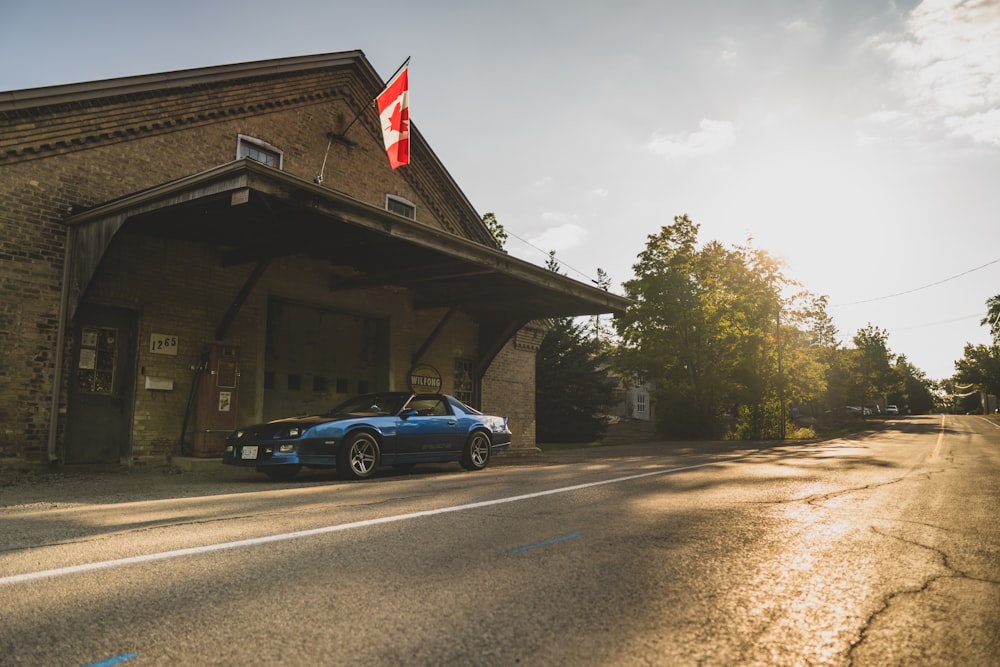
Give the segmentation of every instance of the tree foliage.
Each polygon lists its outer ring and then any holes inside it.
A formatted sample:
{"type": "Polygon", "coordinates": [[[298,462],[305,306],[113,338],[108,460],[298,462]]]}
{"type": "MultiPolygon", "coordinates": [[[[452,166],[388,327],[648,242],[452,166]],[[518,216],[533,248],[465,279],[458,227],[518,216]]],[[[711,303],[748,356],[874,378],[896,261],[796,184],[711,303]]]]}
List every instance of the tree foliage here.
{"type": "Polygon", "coordinates": [[[986,303],[987,307],[987,314],[980,324],[989,326],[991,335],[995,346],[1000,346],[1000,294],[989,298],[986,303]]]}
{"type": "Polygon", "coordinates": [[[489,212],[483,215],[482,221],[497,243],[500,249],[504,249],[506,243],[508,239],[508,234],[503,226],[497,219],[494,213],[489,212]]]}
{"type": "Polygon", "coordinates": [[[870,323],[855,334],[853,341],[858,352],[856,369],[858,386],[857,395],[864,404],[873,404],[883,400],[886,396],[903,389],[903,379],[893,366],[895,359],[888,346],[888,332],[870,323]]]}
{"type": "Polygon", "coordinates": [[[698,245],[699,226],[683,215],[654,235],[650,235],[633,268],[635,276],[624,284],[626,294],[636,304],[615,323],[618,332],[617,363],[624,372],[650,380],[655,388],[656,419],[661,434],[676,438],[736,437],[750,439],[774,438],[783,434],[791,415],[823,419],[842,413],[847,405],[897,404],[915,411],[931,410],[933,383],[902,357],[890,350],[887,332],[869,323],[852,337],[853,347],[842,347],[827,308],[827,298],[806,292],[784,275],[782,263],[750,242],[729,247],[715,241],[698,245]]]}
{"type": "MultiPolygon", "coordinates": [[[[599,337],[590,335],[587,327],[577,323],[571,318],[558,318],[548,321],[549,330],[536,356],[536,438],[542,442],[589,442],[603,435],[606,428],[604,417],[614,402],[615,381],[610,373],[607,352],[599,337]]],[[[550,250],[545,267],[556,273],[561,273],[555,250],[550,250]]]]}
{"type": "Polygon", "coordinates": [[[654,381],[658,427],[667,436],[681,438],[732,436],[751,438],[774,437],[781,432],[787,401],[813,401],[822,383],[822,354],[816,348],[833,334],[824,301],[800,292],[784,298],[783,293],[794,285],[783,275],[781,262],[750,244],[728,247],[714,241],[698,247],[699,226],[687,216],[680,216],[649,238],[634,267],[635,277],[624,284],[626,294],[636,305],[616,321],[619,337],[618,362],[629,372],[654,381]],[[784,377],[795,377],[796,382],[785,382],[784,377]]]}
{"type": "Polygon", "coordinates": [[[978,390],[991,394],[1000,395],[1000,346],[994,346],[966,344],[963,358],[955,362],[956,370],[955,380],[959,383],[965,385],[971,384],[978,390]]]}
{"type": "Polygon", "coordinates": [[[587,442],[596,439],[605,432],[606,425],[602,415],[606,414],[613,403],[615,382],[608,373],[608,361],[598,341],[588,336],[586,330],[569,318],[550,320],[550,330],[541,345],[536,357],[536,436],[540,442],[587,442]]]}

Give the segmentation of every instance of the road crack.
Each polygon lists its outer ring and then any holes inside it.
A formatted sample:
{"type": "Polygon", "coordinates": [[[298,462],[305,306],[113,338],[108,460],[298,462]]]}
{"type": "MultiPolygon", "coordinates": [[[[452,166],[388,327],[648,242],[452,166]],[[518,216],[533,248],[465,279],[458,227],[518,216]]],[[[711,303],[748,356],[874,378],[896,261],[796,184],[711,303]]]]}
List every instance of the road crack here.
{"type": "Polygon", "coordinates": [[[854,665],[855,651],[864,644],[874,623],[884,614],[888,612],[895,600],[904,596],[919,595],[928,591],[933,584],[946,579],[966,580],[1000,587],[1000,580],[989,579],[972,575],[953,564],[947,552],[940,548],[883,531],[874,526],[869,526],[870,530],[878,536],[899,542],[934,553],[946,572],[929,576],[918,585],[893,591],[884,595],[879,606],[871,612],[862,624],[856,640],[850,644],[847,655],[849,665],[854,665]]]}

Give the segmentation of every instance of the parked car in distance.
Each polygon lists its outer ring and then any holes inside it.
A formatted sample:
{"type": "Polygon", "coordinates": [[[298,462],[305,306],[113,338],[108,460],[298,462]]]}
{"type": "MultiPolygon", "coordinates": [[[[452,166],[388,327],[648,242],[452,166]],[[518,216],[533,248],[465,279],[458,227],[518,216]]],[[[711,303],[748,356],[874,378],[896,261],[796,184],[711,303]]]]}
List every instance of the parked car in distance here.
{"type": "Polygon", "coordinates": [[[286,418],[238,429],[226,436],[223,464],[254,468],[274,479],[292,479],[304,467],[336,470],[344,479],[364,479],[372,476],[380,465],[410,465],[418,463],[459,461],[468,471],[485,468],[494,453],[507,449],[512,441],[506,417],[486,415],[446,394],[415,394],[407,392],[381,392],[353,397],[321,415],[286,418]]]}
{"type": "Polygon", "coordinates": [[[885,411],[886,415],[898,415],[899,413],[898,406],[894,405],[887,405],[885,411]]]}

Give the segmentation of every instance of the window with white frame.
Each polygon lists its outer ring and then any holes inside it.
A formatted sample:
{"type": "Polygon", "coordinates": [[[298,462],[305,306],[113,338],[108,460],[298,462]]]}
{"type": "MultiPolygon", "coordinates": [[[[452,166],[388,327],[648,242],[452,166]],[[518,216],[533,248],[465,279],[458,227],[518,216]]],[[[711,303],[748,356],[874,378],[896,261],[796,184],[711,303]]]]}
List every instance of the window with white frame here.
{"type": "Polygon", "coordinates": [[[401,197],[387,194],[385,208],[392,213],[415,220],[415,213],[416,209],[415,204],[401,197]]]}
{"type": "Polygon", "coordinates": [[[647,404],[648,396],[644,393],[640,392],[635,395],[635,406],[637,415],[644,415],[647,410],[647,404]]]}
{"type": "Polygon", "coordinates": [[[237,158],[249,158],[271,167],[278,169],[282,169],[282,162],[283,154],[278,148],[261,140],[246,135],[238,134],[237,158]]]}

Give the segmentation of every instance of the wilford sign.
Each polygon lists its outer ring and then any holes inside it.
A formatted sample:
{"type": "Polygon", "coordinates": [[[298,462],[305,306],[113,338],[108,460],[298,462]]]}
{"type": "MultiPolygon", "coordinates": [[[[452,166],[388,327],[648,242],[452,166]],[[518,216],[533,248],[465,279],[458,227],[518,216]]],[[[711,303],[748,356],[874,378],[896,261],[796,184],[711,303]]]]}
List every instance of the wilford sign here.
{"type": "Polygon", "coordinates": [[[441,376],[437,369],[427,364],[421,364],[412,368],[408,374],[408,384],[411,391],[415,393],[436,393],[440,391],[442,386],[442,381],[441,376]]]}

